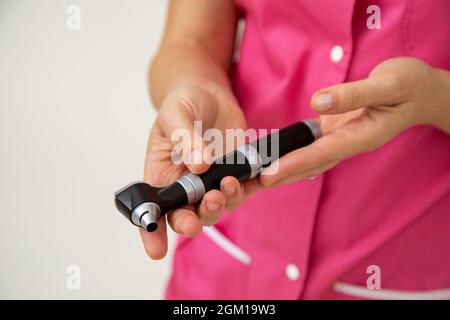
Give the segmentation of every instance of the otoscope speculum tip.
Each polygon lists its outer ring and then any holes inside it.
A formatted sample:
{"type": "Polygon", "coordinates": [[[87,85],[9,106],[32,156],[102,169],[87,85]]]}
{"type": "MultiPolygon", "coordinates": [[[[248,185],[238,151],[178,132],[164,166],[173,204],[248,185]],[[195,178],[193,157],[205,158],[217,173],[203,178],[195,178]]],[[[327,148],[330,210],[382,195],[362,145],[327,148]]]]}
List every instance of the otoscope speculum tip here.
{"type": "Polygon", "coordinates": [[[149,232],[151,232],[155,231],[158,227],[157,219],[156,215],[152,212],[153,213],[148,212],[148,213],[143,214],[140,219],[140,223],[141,227],[142,227],[149,232]]]}
{"type": "Polygon", "coordinates": [[[149,232],[155,231],[158,227],[157,221],[160,216],[160,207],[156,204],[152,202],[144,202],[135,208],[132,212],[131,216],[131,220],[136,226],[140,226],[149,232]]]}

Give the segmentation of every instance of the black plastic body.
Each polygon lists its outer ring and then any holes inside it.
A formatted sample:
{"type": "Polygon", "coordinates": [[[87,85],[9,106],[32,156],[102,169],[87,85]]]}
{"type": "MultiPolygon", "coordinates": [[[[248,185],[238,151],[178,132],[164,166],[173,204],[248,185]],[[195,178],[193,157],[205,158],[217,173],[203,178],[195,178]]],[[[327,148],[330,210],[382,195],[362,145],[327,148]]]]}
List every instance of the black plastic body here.
{"type": "Polygon", "coordinates": [[[162,215],[177,208],[179,208],[187,204],[188,204],[188,198],[186,193],[184,189],[181,184],[175,182],[170,185],[164,188],[160,189],[157,194],[158,200],[158,205],[160,206],[161,214],[162,215]]]}
{"type": "Polygon", "coordinates": [[[199,176],[203,183],[206,191],[207,192],[213,189],[216,189],[220,190],[220,183],[222,179],[227,176],[232,176],[236,178],[241,181],[245,180],[250,177],[251,173],[251,167],[247,159],[243,155],[243,154],[237,151],[234,151],[213,162],[208,170],[204,173],[199,175],[199,176]]]}
{"type": "MultiPolygon", "coordinates": [[[[262,166],[265,167],[288,153],[312,143],[315,139],[311,129],[303,122],[299,122],[279,130],[250,143],[254,147],[256,148],[261,158],[262,166]],[[272,147],[276,147],[279,152],[272,152],[272,147]]],[[[220,189],[220,183],[221,179],[227,176],[233,176],[241,181],[248,179],[251,175],[251,167],[247,159],[239,151],[234,151],[215,161],[211,166],[208,171],[199,176],[204,183],[206,192],[213,189],[220,189]]]]}
{"type": "Polygon", "coordinates": [[[314,142],[315,138],[310,128],[303,122],[299,122],[279,130],[250,143],[253,146],[257,149],[262,161],[263,167],[265,167],[288,153],[300,148],[304,147],[314,142]],[[274,142],[278,149],[278,153],[272,151],[272,142],[274,142]]]}

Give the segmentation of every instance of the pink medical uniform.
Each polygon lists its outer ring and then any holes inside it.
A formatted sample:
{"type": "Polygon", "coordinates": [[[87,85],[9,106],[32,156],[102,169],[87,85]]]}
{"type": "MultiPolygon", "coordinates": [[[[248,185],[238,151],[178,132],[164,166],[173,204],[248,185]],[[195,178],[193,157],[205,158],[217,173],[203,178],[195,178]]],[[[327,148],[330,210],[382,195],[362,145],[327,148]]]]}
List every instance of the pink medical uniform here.
{"type": "MultiPolygon", "coordinates": [[[[376,151],[359,155],[344,161],[317,178],[267,190],[249,197],[237,211],[226,213],[217,225],[206,228],[197,239],[180,238],[173,260],[173,268],[166,295],[170,299],[349,299],[362,298],[385,299],[450,299],[450,136],[430,126],[418,126],[407,130],[376,151]]],[[[266,0],[239,0],[237,4],[246,23],[238,60],[232,79],[236,95],[251,128],[279,128],[305,118],[317,117],[310,107],[310,98],[316,90],[338,83],[366,78],[374,66],[387,59],[399,56],[417,57],[433,66],[450,70],[450,1],[386,0],[357,1],[301,0],[280,1],[266,0]],[[381,29],[368,28],[368,20],[374,13],[372,4],[380,9],[381,29]]]]}

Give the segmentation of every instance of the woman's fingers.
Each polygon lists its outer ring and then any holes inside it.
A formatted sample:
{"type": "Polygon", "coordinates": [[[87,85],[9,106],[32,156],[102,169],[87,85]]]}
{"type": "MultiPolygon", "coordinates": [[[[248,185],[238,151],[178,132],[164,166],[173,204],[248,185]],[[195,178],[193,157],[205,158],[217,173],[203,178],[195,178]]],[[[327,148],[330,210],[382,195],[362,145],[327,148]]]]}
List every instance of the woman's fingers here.
{"type": "Polygon", "coordinates": [[[344,113],[349,111],[367,107],[383,105],[391,105],[400,103],[406,100],[405,91],[401,89],[402,85],[402,81],[397,77],[386,73],[378,74],[366,79],[357,81],[340,84],[327,88],[321,90],[314,94],[311,100],[311,104],[314,110],[321,114],[335,114],[344,113]]]}
{"type": "MultiPolygon", "coordinates": [[[[245,195],[244,186],[235,177],[229,176],[222,179],[220,188],[222,190],[212,190],[206,193],[196,211],[194,206],[188,206],[175,210],[167,215],[167,220],[173,230],[177,233],[189,237],[196,237],[201,233],[203,225],[213,225],[219,220],[225,209],[229,210],[233,210],[240,206],[244,199],[245,195]]],[[[165,216],[159,219],[159,228],[154,232],[147,232],[143,229],[139,228],[146,252],[150,258],[155,260],[163,258],[167,252],[167,230],[165,216]]],[[[252,179],[255,181],[259,184],[256,179],[252,179]]]]}
{"type": "Polygon", "coordinates": [[[218,107],[217,102],[209,93],[199,88],[179,88],[176,92],[168,96],[164,101],[157,118],[156,123],[161,129],[165,137],[171,141],[176,152],[176,157],[180,160],[188,167],[191,172],[198,174],[206,171],[212,161],[205,150],[206,146],[202,138],[202,126],[206,128],[212,126],[216,120],[218,107]]]}
{"type": "Polygon", "coordinates": [[[334,162],[330,162],[312,169],[308,171],[303,172],[289,176],[274,183],[271,187],[276,187],[282,185],[291,183],[295,182],[299,180],[312,179],[316,178],[319,175],[333,167],[338,163],[334,162]]]}
{"type": "Polygon", "coordinates": [[[185,207],[177,209],[170,213],[169,213],[167,218],[170,225],[173,230],[177,233],[182,234],[188,237],[193,237],[197,236],[201,233],[202,229],[202,225],[200,219],[193,210],[193,208],[189,206],[190,207],[185,207]]]}
{"type": "Polygon", "coordinates": [[[205,225],[208,226],[217,223],[222,215],[224,210],[234,210],[241,204],[244,198],[244,190],[242,184],[235,178],[230,176],[222,179],[221,184],[221,191],[217,190],[211,190],[205,194],[201,202],[198,206],[196,212],[194,212],[194,207],[190,206],[176,210],[168,216],[169,223],[175,232],[183,234],[187,236],[196,236],[201,230],[201,225],[205,225]]]}
{"type": "Polygon", "coordinates": [[[290,176],[297,175],[302,172],[310,171],[312,169],[331,160],[331,155],[327,149],[325,148],[327,144],[324,145],[323,140],[329,139],[329,136],[325,136],[312,144],[289,153],[281,158],[264,170],[260,176],[260,181],[262,185],[266,187],[271,186],[277,182],[290,176]]]}
{"type": "MultiPolygon", "coordinates": [[[[192,210],[196,209],[192,206],[188,206],[177,209],[167,215],[168,222],[173,230],[177,233],[189,237],[196,237],[202,232],[202,225],[211,225],[217,222],[220,218],[225,207],[226,198],[219,190],[210,190],[203,198],[201,203],[197,209],[197,213],[192,210]]],[[[167,230],[165,216],[158,219],[159,227],[155,232],[147,232],[143,229],[139,228],[144,245],[145,250],[149,257],[154,260],[161,259],[167,254],[167,230]]]]}
{"type": "Polygon", "coordinates": [[[202,224],[208,226],[215,224],[220,218],[225,208],[226,199],[224,195],[220,191],[216,190],[211,190],[205,194],[200,204],[197,209],[197,213],[199,217],[202,224]]]}
{"type": "Polygon", "coordinates": [[[272,186],[282,180],[284,180],[293,176],[308,177],[308,172],[312,176],[317,175],[321,171],[315,172],[315,168],[325,167],[334,165],[340,161],[358,153],[362,152],[365,147],[364,141],[366,140],[364,134],[355,134],[354,130],[338,130],[338,131],[322,137],[311,145],[302,148],[289,153],[281,158],[275,163],[265,169],[260,177],[260,181],[263,186],[272,186]],[[264,174],[264,171],[271,173],[269,174],[264,174]],[[276,172],[272,167],[277,168],[276,172]]]}
{"type": "Polygon", "coordinates": [[[220,218],[224,209],[226,200],[224,195],[219,190],[211,190],[205,194],[200,204],[197,208],[197,212],[194,212],[195,208],[192,206],[187,206],[174,211],[168,215],[168,221],[173,230],[177,233],[190,237],[194,237],[199,235],[202,229],[202,225],[211,225],[217,222],[220,218]]]}
{"type": "Polygon", "coordinates": [[[139,228],[139,230],[143,243],[146,252],[149,257],[154,260],[158,260],[164,258],[167,252],[167,230],[165,216],[159,218],[158,222],[159,226],[157,230],[153,232],[148,232],[142,228],[139,228]]]}
{"type": "Polygon", "coordinates": [[[228,210],[234,210],[238,208],[242,203],[245,195],[243,186],[236,178],[231,176],[227,176],[221,180],[221,184],[220,188],[223,195],[225,196],[226,200],[225,208],[228,210]]]}
{"type": "Polygon", "coordinates": [[[183,163],[191,172],[198,174],[206,171],[209,167],[208,163],[209,159],[205,159],[206,153],[204,151],[206,147],[201,135],[202,134],[194,125],[195,118],[193,118],[193,115],[189,115],[189,110],[181,109],[177,112],[168,112],[171,110],[164,110],[164,112],[160,112],[156,123],[166,138],[170,140],[173,146],[173,152],[171,161],[175,164],[179,164],[183,163]]]}

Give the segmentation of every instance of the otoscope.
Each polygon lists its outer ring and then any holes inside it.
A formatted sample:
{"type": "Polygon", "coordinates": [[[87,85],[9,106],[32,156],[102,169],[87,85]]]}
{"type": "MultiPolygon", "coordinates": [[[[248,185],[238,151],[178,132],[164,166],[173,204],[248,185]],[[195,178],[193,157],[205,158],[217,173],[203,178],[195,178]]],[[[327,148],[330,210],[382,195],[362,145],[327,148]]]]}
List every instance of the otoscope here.
{"type": "Polygon", "coordinates": [[[198,175],[191,173],[184,175],[167,187],[155,187],[143,182],[134,182],[124,187],[115,193],[115,203],[118,210],[135,226],[142,227],[149,232],[155,231],[158,227],[158,219],[165,214],[176,209],[186,205],[199,203],[205,194],[212,189],[220,189],[221,179],[227,176],[233,176],[240,181],[251,179],[259,175],[262,170],[276,160],[286,154],[299,148],[304,147],[312,143],[321,136],[320,127],[316,120],[309,119],[289,126],[244,145],[214,161],[205,173],[198,175]],[[277,141],[276,146],[278,150],[273,150],[273,141],[277,141]]]}

